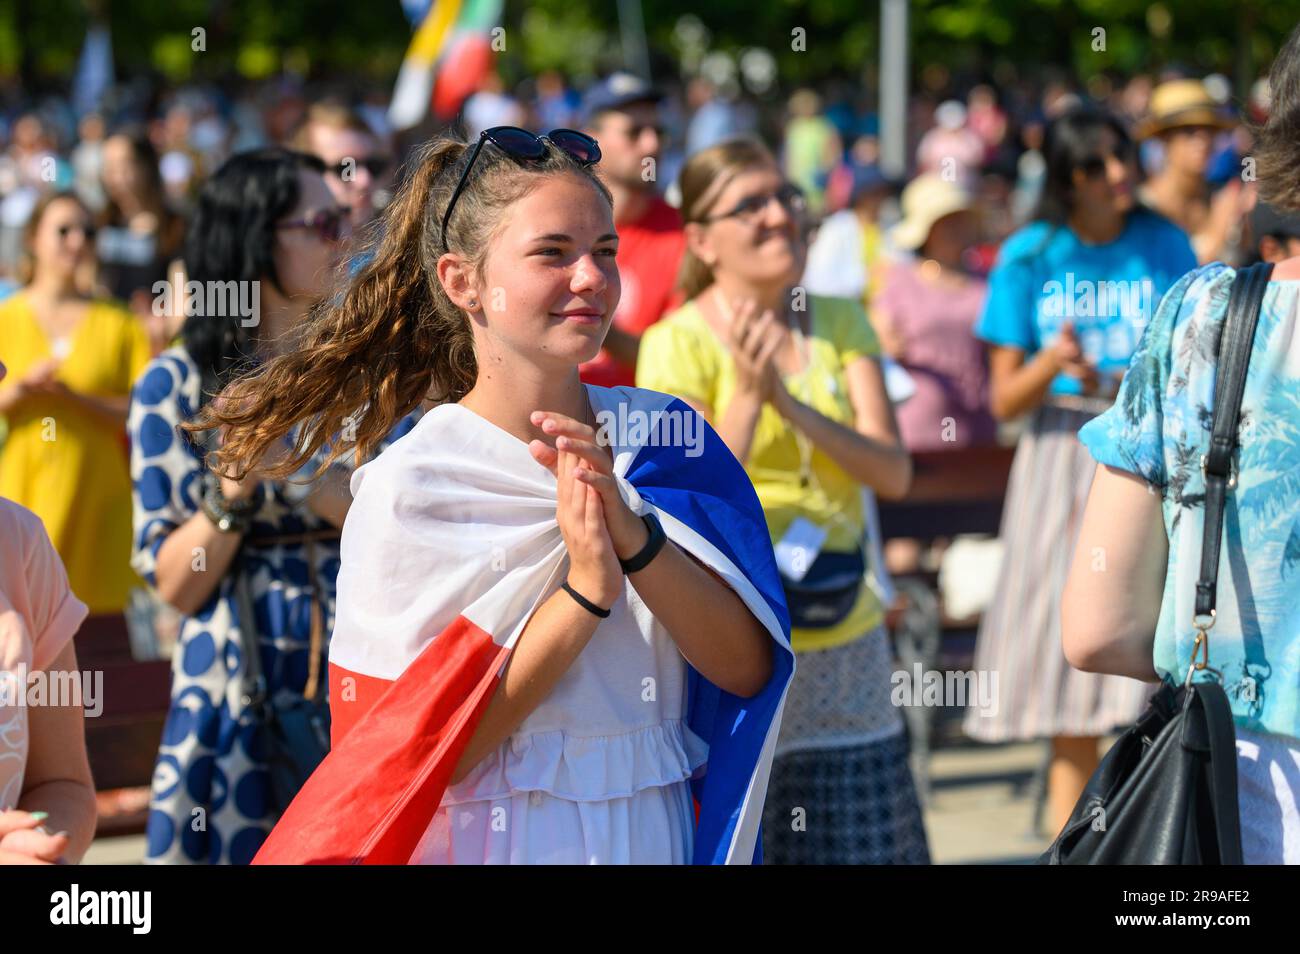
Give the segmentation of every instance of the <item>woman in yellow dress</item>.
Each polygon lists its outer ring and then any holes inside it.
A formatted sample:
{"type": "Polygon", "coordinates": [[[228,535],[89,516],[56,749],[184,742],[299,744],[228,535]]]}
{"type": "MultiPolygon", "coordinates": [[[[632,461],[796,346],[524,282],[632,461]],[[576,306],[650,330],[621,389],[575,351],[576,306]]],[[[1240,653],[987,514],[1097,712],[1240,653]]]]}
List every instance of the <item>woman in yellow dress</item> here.
{"type": "Polygon", "coordinates": [[[78,276],[86,272],[93,258],[93,229],[90,212],[74,195],[59,192],[42,200],[34,210],[26,230],[27,275],[23,288],[0,304],[0,357],[10,373],[0,390],[0,415],[7,420],[8,432],[0,452],[0,493],[38,514],[66,567],[72,589],[93,614],[120,614],[137,579],[130,566],[132,509],[125,439],[125,422],[132,382],[150,358],[146,331],[128,310],[110,301],[92,300],[79,290],[78,276]]]}

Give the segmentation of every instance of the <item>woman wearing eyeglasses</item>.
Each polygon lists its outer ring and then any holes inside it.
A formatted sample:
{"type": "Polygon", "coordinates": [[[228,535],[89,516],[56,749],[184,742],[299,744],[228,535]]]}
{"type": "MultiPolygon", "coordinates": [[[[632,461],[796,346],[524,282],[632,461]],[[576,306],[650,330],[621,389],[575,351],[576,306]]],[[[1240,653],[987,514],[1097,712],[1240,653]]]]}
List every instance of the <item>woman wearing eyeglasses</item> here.
{"type": "Polygon", "coordinates": [[[220,465],[239,473],[259,464],[267,446],[305,419],[318,422],[308,443],[272,472],[298,468],[347,415],[356,419],[354,446],[364,452],[406,411],[428,396],[436,402],[410,433],[356,473],[343,537],[337,619],[330,650],[332,749],[259,852],[258,863],[750,863],[754,858],[767,769],[793,660],[766,530],[752,488],[724,445],[689,407],[666,394],[582,384],[577,368],[600,348],[621,294],[611,196],[591,167],[601,157],[595,139],[568,129],[537,136],[516,127],[492,127],[471,144],[443,137],[417,152],[385,217],[374,255],[342,298],[324,309],[300,346],[235,384],[195,428],[217,424],[228,433],[220,465]]]}
{"type": "Polygon", "coordinates": [[[742,138],[702,150],[687,161],[681,180],[688,249],[679,280],[689,301],[649,331],[640,349],[637,384],[679,395],[711,421],[753,480],[782,575],[798,663],[778,743],[764,819],[765,860],[773,864],[927,863],[928,851],[917,797],[910,777],[902,716],[890,699],[891,654],[880,601],[865,581],[863,486],[891,499],[903,496],[910,482],[911,460],[903,449],[876,359],[880,347],[858,301],[808,296],[797,286],[805,261],[803,202],[764,145],[742,138]]]}
{"type": "Polygon", "coordinates": [[[0,413],[8,423],[8,434],[0,451],[0,494],[34,511],[42,520],[67,570],[71,587],[95,615],[120,614],[137,579],[130,566],[130,485],[122,437],[131,383],[149,359],[149,344],[143,328],[132,314],[114,302],[94,299],[83,293],[88,269],[93,269],[94,230],[90,211],[71,193],[56,193],[39,202],[26,227],[23,289],[0,304],[0,359],[9,367],[9,376],[0,388],[0,413]]]}
{"type": "MultiPolygon", "coordinates": [[[[1053,753],[1047,788],[1054,831],[1062,826],[1098,761],[1098,737],[1138,717],[1149,688],[1135,680],[1072,670],[1061,649],[1059,600],[1093,471],[1091,458],[1076,437],[1081,426],[1112,404],[1121,377],[1164,292],[1197,262],[1187,236],[1169,221],[1135,204],[1136,171],[1132,143],[1122,123],[1108,114],[1077,110],[1058,119],[1049,129],[1045,144],[1046,182],[1035,220],[1007,239],[990,276],[988,296],[975,333],[989,346],[991,411],[1002,421],[1028,415],[1010,476],[1001,531],[1005,555],[994,597],[981,622],[975,656],[975,671],[997,674],[998,706],[968,713],[963,727],[972,738],[993,742],[1050,737],[1053,753]]],[[[1094,554],[1097,572],[1105,572],[1105,553],[1094,554]]]]}
{"type": "Polygon", "coordinates": [[[183,614],[173,664],[171,699],[154,774],[145,860],[156,863],[248,863],[282,807],[268,778],[266,729],[249,702],[249,654],[255,651],[268,698],[323,698],[323,669],[339,561],[338,530],[348,506],[346,475],[330,472],[317,483],[205,479],[204,444],[187,439],[178,426],[200,410],[232,375],[295,346],[310,307],[327,293],[339,273],[347,220],[326,186],[320,161],[304,154],[272,149],[235,155],[216,171],[200,192],[185,252],[188,286],[171,290],[186,301],[187,317],[177,344],[154,359],[135,382],[129,416],[135,533],[133,565],[162,598],[183,614]]]}

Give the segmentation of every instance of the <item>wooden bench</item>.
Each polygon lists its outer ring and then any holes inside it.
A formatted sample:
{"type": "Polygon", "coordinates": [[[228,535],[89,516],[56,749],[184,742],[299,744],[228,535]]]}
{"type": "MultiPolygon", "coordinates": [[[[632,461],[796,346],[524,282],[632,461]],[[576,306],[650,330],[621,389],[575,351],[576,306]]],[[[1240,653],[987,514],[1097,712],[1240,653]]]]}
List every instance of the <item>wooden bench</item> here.
{"type": "MultiPolygon", "coordinates": [[[[960,534],[998,534],[1008,479],[1015,447],[994,446],[913,453],[914,476],[908,495],[900,501],[879,501],[880,528],[883,539],[910,538],[926,543],[960,534]]],[[[923,573],[894,580],[902,601],[901,624],[892,628],[895,651],[904,670],[910,672],[918,662],[923,672],[938,671],[944,636],[957,631],[971,632],[979,620],[952,620],[944,615],[934,575],[923,573]]],[[[916,704],[903,709],[910,736],[914,777],[922,800],[929,798],[929,765],[935,709],[916,704]]]]}
{"type": "Polygon", "coordinates": [[[138,661],[133,657],[125,619],[121,616],[89,616],[74,639],[80,670],[103,673],[102,710],[98,716],[86,718],[86,741],[90,765],[101,806],[99,836],[143,832],[147,812],[138,810],[124,813],[112,811],[117,790],[147,788],[150,783],[169,701],[170,663],[166,660],[138,661]]]}

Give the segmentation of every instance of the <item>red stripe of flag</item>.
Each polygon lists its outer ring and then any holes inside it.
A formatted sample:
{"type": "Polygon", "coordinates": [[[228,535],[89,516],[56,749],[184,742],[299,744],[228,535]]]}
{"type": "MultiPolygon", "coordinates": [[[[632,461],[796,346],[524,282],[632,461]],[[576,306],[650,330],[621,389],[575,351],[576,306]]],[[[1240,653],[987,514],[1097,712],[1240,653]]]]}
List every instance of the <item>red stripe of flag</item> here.
{"type": "Polygon", "coordinates": [[[436,637],[393,683],[331,666],[331,713],[334,747],[293,801],[255,857],[253,864],[406,864],[438,808],[452,772],[494,692],[507,649],[494,643],[490,635],[461,616],[436,637]],[[346,702],[341,690],[351,676],[356,700],[346,702]]]}

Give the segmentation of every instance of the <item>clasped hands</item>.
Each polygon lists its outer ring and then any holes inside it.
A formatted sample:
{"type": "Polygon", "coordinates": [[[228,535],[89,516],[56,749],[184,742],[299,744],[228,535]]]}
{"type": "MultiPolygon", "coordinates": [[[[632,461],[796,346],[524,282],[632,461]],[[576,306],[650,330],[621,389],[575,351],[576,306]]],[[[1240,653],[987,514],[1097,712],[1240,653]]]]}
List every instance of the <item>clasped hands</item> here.
{"type": "Polygon", "coordinates": [[[621,496],[613,472],[613,458],[592,427],[558,412],[534,411],[529,420],[554,440],[554,446],[541,438],[529,442],[530,454],[557,477],[557,520],[570,557],[569,583],[589,600],[607,609],[623,591],[624,577],[619,561],[637,554],[649,539],[649,532],[641,518],[634,513],[621,496]]]}

